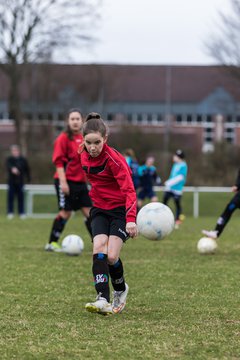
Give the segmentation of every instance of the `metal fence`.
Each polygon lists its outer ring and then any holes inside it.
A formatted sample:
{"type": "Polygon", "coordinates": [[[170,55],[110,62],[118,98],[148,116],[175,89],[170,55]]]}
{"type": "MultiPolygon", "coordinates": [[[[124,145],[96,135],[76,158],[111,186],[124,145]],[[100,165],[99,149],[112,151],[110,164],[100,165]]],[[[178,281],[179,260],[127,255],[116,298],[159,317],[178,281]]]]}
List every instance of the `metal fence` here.
{"type": "MultiPolygon", "coordinates": [[[[34,199],[36,195],[44,196],[53,195],[55,194],[55,189],[53,185],[29,185],[29,184],[25,186],[26,202],[26,216],[33,218],[46,218],[55,216],[55,213],[34,213],[34,199]]],[[[198,219],[199,215],[199,201],[200,193],[227,193],[231,192],[231,187],[218,187],[188,186],[184,187],[184,192],[188,192],[193,194],[193,217],[198,219]]],[[[160,191],[164,191],[164,187],[160,186],[156,186],[154,189],[158,192],[160,191]]],[[[7,184],[0,184],[0,190],[7,190],[7,184]]]]}

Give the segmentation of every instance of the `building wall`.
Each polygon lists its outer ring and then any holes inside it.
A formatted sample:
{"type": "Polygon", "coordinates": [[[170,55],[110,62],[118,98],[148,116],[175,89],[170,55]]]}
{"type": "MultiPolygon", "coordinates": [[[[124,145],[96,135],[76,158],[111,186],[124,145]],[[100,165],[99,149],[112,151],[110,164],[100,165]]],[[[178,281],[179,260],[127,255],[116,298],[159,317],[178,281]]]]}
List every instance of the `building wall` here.
{"type": "MultiPolygon", "coordinates": [[[[48,65],[32,65],[28,77],[22,81],[20,88],[22,96],[22,110],[24,118],[31,122],[37,128],[36,132],[40,132],[39,124],[50,126],[53,137],[63,127],[64,113],[71,107],[80,107],[84,114],[93,111],[100,112],[109,123],[115,133],[122,124],[130,124],[141,127],[143,131],[163,134],[169,131],[182,137],[186,134],[197,139],[192,145],[205,150],[211,150],[216,142],[225,141],[240,146],[239,132],[240,122],[240,89],[238,81],[230,76],[219,67],[215,66],[152,66],[96,65],[48,65]]],[[[2,85],[0,93],[0,138],[2,148],[16,140],[13,126],[7,125],[5,120],[10,118],[7,100],[7,92],[8,86],[6,77],[1,77],[0,71],[0,81],[2,85]]]]}

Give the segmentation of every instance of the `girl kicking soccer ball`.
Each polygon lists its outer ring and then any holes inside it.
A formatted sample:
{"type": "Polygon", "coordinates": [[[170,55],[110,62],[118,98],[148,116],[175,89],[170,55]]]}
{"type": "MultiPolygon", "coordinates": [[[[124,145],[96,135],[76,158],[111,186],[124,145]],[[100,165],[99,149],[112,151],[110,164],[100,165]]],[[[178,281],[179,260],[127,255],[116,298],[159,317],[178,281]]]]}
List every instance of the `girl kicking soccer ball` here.
{"type": "Polygon", "coordinates": [[[97,296],[96,301],[88,303],[85,305],[87,311],[105,315],[113,313],[119,313],[124,309],[129,288],[125,281],[122,261],[119,256],[123,244],[128,238],[137,236],[136,216],[137,202],[136,195],[130,171],[125,159],[120,153],[107,145],[107,128],[105,124],[98,113],[90,113],[87,117],[83,128],[84,148],[81,152],[81,161],[83,170],[84,170],[91,185],[90,196],[93,202],[93,206],[90,212],[90,218],[93,240],[93,264],[92,268],[97,296]],[[113,288],[113,301],[110,305],[109,276],[111,280],[113,288]]]}

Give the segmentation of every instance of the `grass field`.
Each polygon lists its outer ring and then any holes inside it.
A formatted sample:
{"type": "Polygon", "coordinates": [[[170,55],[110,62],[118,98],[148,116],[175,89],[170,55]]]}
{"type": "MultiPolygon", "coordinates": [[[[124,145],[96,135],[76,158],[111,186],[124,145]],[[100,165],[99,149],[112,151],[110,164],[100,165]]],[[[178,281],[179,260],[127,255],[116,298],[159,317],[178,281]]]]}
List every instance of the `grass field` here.
{"type": "Polygon", "coordinates": [[[84,228],[80,214],[73,216],[67,226],[64,233],[80,233],[85,243],[85,249],[80,257],[72,257],[62,254],[44,252],[43,247],[47,241],[52,220],[6,220],[5,216],[0,217],[1,234],[0,241],[0,268],[1,272],[0,303],[0,360],[61,359],[161,359],[240,359],[240,309],[239,304],[240,222],[236,213],[220,239],[217,254],[209,256],[199,255],[196,250],[196,244],[201,235],[201,228],[212,228],[216,219],[212,217],[194,219],[188,216],[180,229],[173,232],[168,238],[158,242],[150,241],[140,237],[128,241],[122,252],[122,259],[125,265],[125,276],[130,288],[126,310],[122,314],[108,317],[87,313],[84,308],[85,303],[95,298],[91,272],[91,242],[84,228]]]}

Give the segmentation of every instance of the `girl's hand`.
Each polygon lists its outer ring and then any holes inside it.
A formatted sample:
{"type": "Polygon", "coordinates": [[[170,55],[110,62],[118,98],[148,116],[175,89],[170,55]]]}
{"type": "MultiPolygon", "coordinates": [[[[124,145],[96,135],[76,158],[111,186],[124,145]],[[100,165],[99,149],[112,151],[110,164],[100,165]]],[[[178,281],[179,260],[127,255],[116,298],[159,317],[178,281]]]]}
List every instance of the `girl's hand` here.
{"type": "Polygon", "coordinates": [[[60,186],[62,191],[65,195],[69,195],[70,192],[68,183],[66,181],[62,181],[62,183],[60,180],[60,186]]]}
{"type": "Polygon", "coordinates": [[[126,230],[130,237],[132,237],[132,238],[137,236],[138,235],[138,231],[136,223],[132,222],[128,222],[126,225],[126,230]]]}
{"type": "Polygon", "coordinates": [[[20,173],[18,169],[19,168],[13,167],[12,166],[11,171],[14,175],[19,175],[20,173]]]}
{"type": "Polygon", "coordinates": [[[85,148],[84,141],[81,143],[80,143],[77,151],[79,155],[83,152],[85,148]]]}

